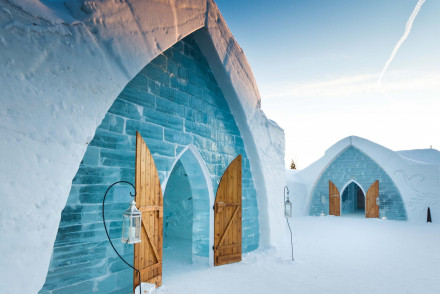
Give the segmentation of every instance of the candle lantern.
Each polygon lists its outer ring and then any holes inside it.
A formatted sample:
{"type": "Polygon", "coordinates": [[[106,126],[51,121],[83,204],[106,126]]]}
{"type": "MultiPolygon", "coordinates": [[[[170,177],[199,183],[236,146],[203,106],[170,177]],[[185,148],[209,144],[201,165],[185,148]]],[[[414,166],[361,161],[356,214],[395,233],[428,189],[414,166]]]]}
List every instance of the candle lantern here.
{"type": "MultiPolygon", "coordinates": [[[[135,201],[132,201],[129,208],[124,212],[123,217],[122,242],[128,244],[140,243],[141,241],[140,237],[141,223],[141,213],[136,207],[135,201]]],[[[135,197],[136,195],[136,191],[135,187],[132,183],[125,181],[118,181],[109,186],[106,191],[103,198],[102,207],[102,215],[104,228],[109,242],[111,246],[120,259],[128,266],[137,272],[139,281],[141,282],[141,275],[140,270],[139,270],[133,266],[122,257],[116,249],[109,235],[106,224],[105,217],[105,201],[107,194],[112,187],[118,184],[124,183],[129,185],[134,189],[134,194],[130,193],[130,196],[135,197]]],[[[138,286],[141,288],[142,283],[138,286]]],[[[142,289],[140,289],[141,294],[142,293],[142,289]]]]}
{"type": "Polygon", "coordinates": [[[133,244],[141,242],[141,217],[142,213],[136,208],[136,204],[134,200],[130,203],[130,207],[123,213],[123,215],[122,242],[128,244],[133,244]]]}
{"type": "Polygon", "coordinates": [[[287,197],[287,200],[285,202],[285,217],[292,217],[292,204],[289,199],[289,197],[287,197]]]}
{"type": "Polygon", "coordinates": [[[284,214],[286,218],[286,220],[290,233],[291,240],[292,256],[292,261],[294,261],[293,250],[293,240],[292,231],[289,222],[288,218],[292,217],[292,204],[289,199],[289,190],[287,186],[285,186],[284,189],[284,214]],[[287,198],[286,196],[287,193],[287,198]]]}
{"type": "Polygon", "coordinates": [[[285,186],[284,189],[284,211],[285,217],[291,217],[292,215],[292,204],[289,199],[289,190],[287,186],[285,186]],[[287,197],[286,196],[287,193],[287,197]],[[287,200],[285,199],[287,198],[287,200]]]}

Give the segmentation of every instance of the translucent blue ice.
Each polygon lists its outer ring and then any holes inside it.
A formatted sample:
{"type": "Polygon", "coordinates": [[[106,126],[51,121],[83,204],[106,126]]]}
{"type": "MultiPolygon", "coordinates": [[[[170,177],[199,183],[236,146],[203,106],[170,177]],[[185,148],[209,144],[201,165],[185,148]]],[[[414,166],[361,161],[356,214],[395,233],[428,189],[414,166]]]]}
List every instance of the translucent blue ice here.
{"type": "MultiPolygon", "coordinates": [[[[259,242],[258,209],[254,184],[243,140],[223,94],[216,81],[205,58],[192,38],[187,37],[157,57],[131,80],[113,103],[89,145],[73,182],[70,194],[63,212],[53,251],[51,263],[45,284],[40,293],[132,293],[132,270],[120,261],[110,246],[103,228],[101,210],[102,198],[107,187],[115,181],[124,180],[134,183],[135,175],[135,132],[139,131],[152,153],[162,184],[168,178],[179,154],[189,145],[193,145],[207,169],[207,177],[202,173],[200,165],[192,152],[187,150],[179,159],[188,177],[191,192],[192,218],[179,218],[193,224],[181,227],[187,229],[191,226],[191,255],[209,257],[210,217],[209,213],[212,209],[208,193],[209,188],[215,193],[220,179],[230,162],[240,153],[243,157],[243,251],[248,252],[257,249],[259,242]]],[[[122,213],[128,206],[130,199],[128,187],[121,187],[111,191],[106,202],[106,219],[110,234],[118,250],[129,262],[133,261],[133,246],[120,243],[122,213]]],[[[178,214],[178,209],[190,209],[189,200],[169,209],[172,205],[165,203],[165,219],[178,214]]],[[[164,232],[176,235],[172,230],[164,232]]]]}
{"type": "Polygon", "coordinates": [[[329,209],[328,202],[329,184],[329,180],[333,182],[338,188],[340,193],[344,193],[343,189],[353,181],[357,182],[366,194],[369,187],[377,180],[379,180],[380,214],[390,219],[403,220],[407,219],[405,208],[399,191],[387,173],[373,160],[355,147],[349,147],[336,158],[326,169],[318,180],[313,190],[310,208],[310,215],[319,215],[323,213],[328,216],[329,209]],[[322,196],[326,200],[324,204],[321,202],[322,196]]]}

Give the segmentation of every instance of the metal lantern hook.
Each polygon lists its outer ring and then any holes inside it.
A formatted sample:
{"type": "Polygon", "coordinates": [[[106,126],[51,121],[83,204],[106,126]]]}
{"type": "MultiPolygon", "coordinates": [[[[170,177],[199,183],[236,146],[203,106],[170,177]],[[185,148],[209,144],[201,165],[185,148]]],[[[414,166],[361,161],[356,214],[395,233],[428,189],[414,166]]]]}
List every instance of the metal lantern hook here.
{"type": "Polygon", "coordinates": [[[292,261],[294,261],[293,250],[293,237],[291,228],[289,222],[288,218],[292,216],[292,204],[289,199],[289,190],[287,186],[285,186],[284,189],[284,213],[288,226],[290,233],[291,247],[292,253],[292,261]],[[287,196],[287,201],[286,198],[286,194],[287,196]]]}
{"type": "Polygon", "coordinates": [[[124,263],[137,272],[139,277],[139,281],[140,293],[142,293],[141,286],[141,277],[140,270],[137,269],[126,261],[119,253],[116,249],[111,240],[108,232],[105,220],[105,200],[108,192],[111,188],[117,184],[123,183],[128,184],[133,188],[134,192],[134,194],[133,195],[130,191],[130,196],[134,198],[136,195],[136,191],[135,186],[131,183],[127,181],[118,181],[109,186],[106,191],[103,198],[102,207],[102,215],[104,227],[107,237],[111,246],[118,256],[124,263]]]}

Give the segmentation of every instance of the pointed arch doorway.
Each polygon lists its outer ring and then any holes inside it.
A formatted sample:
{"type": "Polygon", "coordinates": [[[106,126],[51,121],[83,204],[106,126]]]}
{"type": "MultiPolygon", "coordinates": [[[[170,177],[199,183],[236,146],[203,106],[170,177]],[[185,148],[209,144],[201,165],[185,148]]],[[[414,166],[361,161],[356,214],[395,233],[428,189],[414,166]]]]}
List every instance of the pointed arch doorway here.
{"type": "MultiPolygon", "coordinates": [[[[134,251],[134,266],[140,270],[141,281],[162,285],[163,275],[177,270],[182,267],[173,267],[177,263],[196,263],[214,264],[213,252],[214,236],[214,213],[212,209],[214,202],[214,195],[208,171],[200,155],[194,146],[189,146],[183,150],[174,163],[169,176],[163,184],[166,188],[164,197],[162,197],[163,186],[161,187],[156,167],[150,151],[137,131],[136,166],[136,200],[138,208],[142,213],[142,224],[141,243],[135,244],[134,251]]],[[[221,239],[217,241],[217,265],[241,261],[241,174],[242,158],[240,154],[230,165],[222,177],[217,194],[217,206],[234,207],[233,212],[224,210],[222,224],[227,224],[222,233],[221,239]],[[231,197],[231,189],[224,190],[225,185],[233,188],[235,197],[231,197]],[[220,249],[223,254],[218,255],[220,249]],[[224,193],[220,192],[222,186],[224,193]],[[224,198],[225,193],[229,196],[224,198]]],[[[136,270],[134,274],[133,288],[140,284],[136,270]]]]}
{"type": "Polygon", "coordinates": [[[176,264],[181,264],[199,263],[208,265],[212,265],[212,257],[213,235],[213,217],[212,208],[214,201],[214,194],[208,170],[201,156],[197,150],[193,145],[189,145],[181,152],[173,164],[170,174],[163,183],[162,190],[164,190],[164,251],[163,255],[164,271],[171,272],[176,264]]]}
{"type": "Polygon", "coordinates": [[[361,186],[356,182],[356,181],[352,180],[346,184],[342,190],[341,197],[341,209],[342,215],[347,215],[365,217],[365,194],[361,186]]]}
{"type": "Polygon", "coordinates": [[[353,180],[350,180],[343,188],[341,194],[333,182],[329,181],[329,214],[338,216],[343,215],[359,216],[369,218],[379,218],[379,180],[373,182],[366,193],[360,184],[353,180]]]}

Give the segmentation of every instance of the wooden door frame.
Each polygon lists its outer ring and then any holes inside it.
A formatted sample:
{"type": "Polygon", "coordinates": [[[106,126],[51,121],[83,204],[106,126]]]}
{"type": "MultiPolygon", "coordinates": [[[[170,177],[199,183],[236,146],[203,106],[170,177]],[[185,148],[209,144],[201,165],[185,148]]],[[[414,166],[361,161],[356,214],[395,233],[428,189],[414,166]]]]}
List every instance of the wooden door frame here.
{"type": "MultiPolygon", "coordinates": [[[[209,249],[208,262],[209,266],[214,267],[214,252],[213,248],[214,244],[214,212],[212,208],[215,202],[215,195],[212,184],[210,174],[205,162],[196,147],[192,143],[183,149],[176,157],[170,169],[170,174],[166,178],[161,185],[162,191],[165,197],[165,192],[168,181],[171,175],[171,172],[174,168],[177,163],[180,159],[185,169],[185,162],[187,164],[191,163],[186,160],[186,155],[187,157],[189,153],[193,158],[195,158],[202,172],[202,176],[204,179],[207,187],[209,199],[209,249]]],[[[206,264],[203,260],[203,258],[199,258],[192,254],[192,259],[193,263],[202,263],[206,264]]],[[[188,179],[191,187],[191,180],[194,176],[188,173],[188,179]]]]}
{"type": "Polygon", "coordinates": [[[341,216],[342,212],[341,213],[342,205],[342,195],[341,193],[334,182],[330,180],[329,179],[329,184],[328,203],[329,207],[328,214],[329,215],[341,216]],[[339,201],[339,214],[331,214],[331,206],[332,200],[331,202],[331,197],[334,197],[334,195],[331,195],[330,192],[330,185],[333,185],[338,193],[339,201]]]}
{"type": "Polygon", "coordinates": [[[239,154],[227,167],[221,178],[217,188],[214,210],[214,219],[215,223],[214,228],[214,264],[218,266],[242,261],[242,172],[242,154],[239,154]]]}
{"type": "Polygon", "coordinates": [[[141,233],[141,243],[134,244],[134,267],[139,270],[141,276],[139,281],[138,273],[134,270],[133,281],[133,291],[141,282],[155,283],[157,287],[162,285],[162,267],[163,235],[163,198],[158,171],[151,153],[145,141],[142,137],[139,132],[136,132],[136,152],[135,167],[136,207],[142,212],[141,233]]]}
{"type": "MultiPolygon", "coordinates": [[[[375,200],[375,204],[378,198],[380,201],[380,180],[378,179],[371,184],[367,191],[367,194],[365,194],[365,199],[367,202],[367,195],[371,188],[377,183],[378,188],[377,191],[377,195],[375,200]]],[[[367,216],[367,203],[366,201],[365,208],[365,217],[368,218],[376,218],[376,217],[367,216]]],[[[377,218],[381,218],[380,217],[380,205],[381,204],[377,205],[377,218]]]]}

